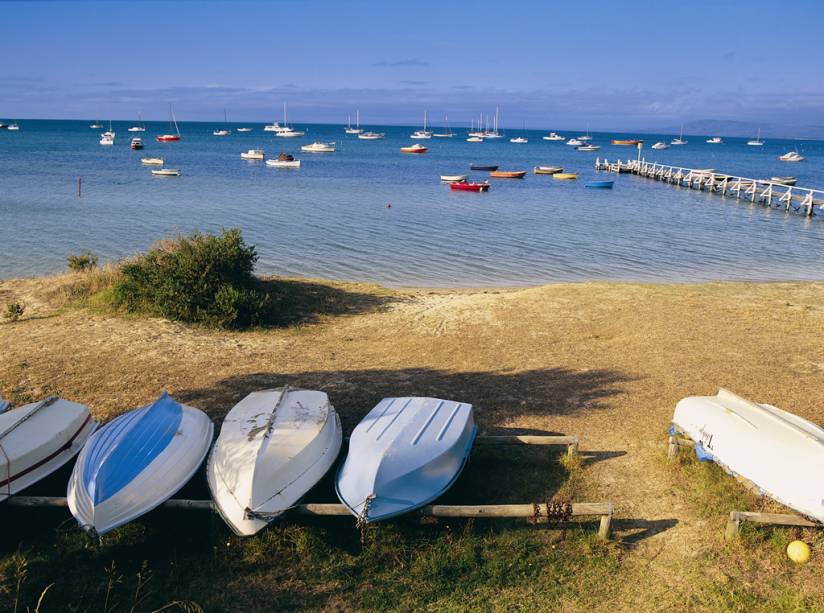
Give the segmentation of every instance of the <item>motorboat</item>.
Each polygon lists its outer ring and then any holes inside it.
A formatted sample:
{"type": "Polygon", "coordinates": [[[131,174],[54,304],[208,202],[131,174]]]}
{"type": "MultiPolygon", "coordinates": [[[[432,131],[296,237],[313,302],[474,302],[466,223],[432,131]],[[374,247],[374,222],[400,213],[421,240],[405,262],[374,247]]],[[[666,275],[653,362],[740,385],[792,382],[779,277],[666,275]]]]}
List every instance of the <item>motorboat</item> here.
{"type": "Polygon", "coordinates": [[[613,187],[614,181],[612,180],[595,180],[593,181],[589,181],[585,183],[585,188],[593,188],[610,189],[613,187]]]}
{"type": "Polygon", "coordinates": [[[164,165],[164,159],[156,157],[147,157],[145,158],[141,158],[141,163],[145,165],[164,165]]]}
{"type": "Polygon", "coordinates": [[[560,172],[552,175],[554,179],[559,180],[573,180],[577,179],[577,173],[568,173],[560,172]]]}
{"type": "Polygon", "coordinates": [[[613,139],[612,142],[613,145],[624,146],[636,146],[645,142],[641,139],[613,139]]]}
{"type": "Polygon", "coordinates": [[[790,162],[802,162],[806,158],[796,151],[790,151],[778,157],[779,161],[790,162]]]}
{"type": "Polygon", "coordinates": [[[224,129],[221,129],[213,131],[213,135],[216,136],[228,136],[232,133],[230,132],[232,131],[224,129]]]}
{"type": "Polygon", "coordinates": [[[309,145],[305,145],[301,146],[301,151],[313,153],[335,152],[336,148],[336,144],[333,142],[321,142],[317,141],[309,145]]]}
{"type": "Polygon", "coordinates": [[[253,128],[249,127],[239,127],[241,128],[237,128],[237,132],[244,132],[242,133],[252,132],[253,130],[253,128]]]}
{"type": "Polygon", "coordinates": [[[104,126],[97,121],[94,121],[93,123],[89,125],[89,128],[94,129],[99,129],[103,127],[104,126]]]}
{"type": "Polygon", "coordinates": [[[401,153],[414,154],[418,154],[425,153],[428,151],[427,147],[421,145],[416,143],[410,146],[401,147],[400,150],[401,153]]]}
{"type": "Polygon", "coordinates": [[[600,145],[590,143],[576,147],[576,151],[588,152],[597,151],[601,149],[600,145]]]}
{"type": "Polygon", "coordinates": [[[264,126],[264,131],[269,132],[280,132],[289,131],[290,128],[281,125],[277,122],[273,122],[272,124],[268,124],[264,126]]]}
{"type": "Polygon", "coordinates": [[[553,166],[536,166],[533,170],[533,174],[543,174],[552,175],[563,172],[563,167],[553,166]]]}
{"type": "Polygon", "coordinates": [[[186,484],[201,466],[212,443],[213,425],[208,416],[198,409],[180,404],[164,392],[154,403],[124,413],[102,427],[90,439],[79,455],[69,482],[67,496],[69,509],[82,528],[93,536],[100,536],[141,516],[160,505],[186,484]]]}
{"type": "Polygon", "coordinates": [[[662,141],[658,141],[651,146],[652,149],[656,150],[660,150],[669,148],[669,145],[662,141]]]}
{"type": "Polygon", "coordinates": [[[495,171],[490,171],[490,178],[509,179],[523,179],[528,171],[505,171],[497,170],[495,171]]]}
{"type": "Polygon", "coordinates": [[[757,132],[757,136],[756,139],[754,139],[748,140],[746,144],[749,146],[763,146],[765,142],[765,141],[761,140],[760,137],[760,127],[757,132]]]}
{"type": "Polygon", "coordinates": [[[470,142],[474,143],[479,142],[483,142],[484,138],[477,136],[471,136],[465,140],[467,141],[465,142],[470,142]]]}
{"type": "Polygon", "coordinates": [[[9,131],[19,131],[20,129],[18,124],[13,122],[14,123],[9,124],[6,129],[9,131]]]}
{"type": "Polygon", "coordinates": [[[130,142],[130,148],[133,150],[140,150],[144,148],[144,145],[141,138],[139,137],[133,137],[130,142]]]}
{"type": "Polygon", "coordinates": [[[98,426],[86,406],[53,396],[40,401],[10,409],[8,403],[0,401],[3,409],[0,415],[0,500],[5,500],[44,478],[68,462],[81,450],[98,426]]]}
{"type": "Polygon", "coordinates": [[[770,404],[753,402],[725,389],[720,389],[715,396],[696,396],[685,398],[677,403],[672,421],[675,430],[688,436],[695,441],[695,451],[699,459],[714,462],[730,473],[755,485],[759,491],[798,512],[819,522],[824,521],[824,494],[820,478],[824,463],[824,430],[814,423],[770,404]]]}
{"type": "Polygon", "coordinates": [[[145,129],[145,124],[142,120],[142,118],[138,112],[138,117],[140,125],[138,125],[132,126],[127,129],[128,132],[145,132],[146,128],[145,129]]]}
{"type": "Polygon", "coordinates": [[[797,182],[797,178],[793,176],[773,176],[770,180],[771,182],[789,186],[794,186],[797,182]]]}
{"type": "Polygon", "coordinates": [[[348,117],[348,122],[345,131],[346,134],[361,134],[362,130],[359,126],[359,110],[356,110],[356,127],[353,128],[351,125],[351,116],[348,117]]]}
{"type": "Polygon", "coordinates": [[[543,140],[552,141],[562,141],[566,140],[566,138],[554,132],[550,132],[550,134],[541,138],[543,138],[543,140]]]}
{"type": "Polygon", "coordinates": [[[460,174],[456,175],[440,175],[440,180],[443,182],[456,182],[465,181],[468,175],[464,174],[460,174]]]}
{"type": "Polygon", "coordinates": [[[116,135],[114,131],[113,131],[111,119],[109,123],[109,128],[107,131],[103,132],[101,136],[107,138],[114,139],[116,135]]]}
{"type": "Polygon", "coordinates": [[[243,152],[239,155],[243,159],[256,161],[263,160],[265,156],[264,150],[260,149],[251,149],[243,152]]]}
{"type": "Polygon", "coordinates": [[[497,165],[490,165],[470,163],[470,170],[477,171],[494,171],[498,170],[499,166],[497,165]]]}
{"type": "Polygon", "coordinates": [[[572,146],[576,147],[581,146],[585,143],[575,138],[572,138],[566,141],[566,145],[572,146]]]}
{"type": "Polygon", "coordinates": [[[181,171],[178,169],[164,168],[159,169],[155,169],[151,170],[152,175],[156,176],[167,177],[177,177],[181,175],[181,171]]]}
{"type": "Polygon", "coordinates": [[[180,133],[173,110],[171,103],[170,105],[170,127],[174,127],[175,134],[168,133],[156,136],[156,141],[161,142],[173,142],[180,141],[181,137],[180,133]]]}
{"type": "MultiPolygon", "coordinates": [[[[408,397],[404,398],[383,398],[355,428],[350,438],[348,453],[336,476],[336,492],[343,505],[364,524],[394,517],[421,507],[441,496],[457,479],[466,463],[477,432],[471,404],[433,398],[408,397]]],[[[452,187],[464,185],[453,182],[452,187]]]]}
{"type": "Polygon", "coordinates": [[[524,137],[516,137],[510,139],[510,142],[513,143],[521,144],[528,143],[528,138],[524,137]]]}
{"type": "Polygon", "coordinates": [[[110,146],[114,145],[114,137],[106,135],[102,135],[99,144],[105,146],[110,146]]]}
{"type": "Polygon", "coordinates": [[[723,142],[721,138],[719,137],[712,137],[708,139],[707,138],[705,142],[709,144],[722,144],[723,142]]]}
{"type": "Polygon", "coordinates": [[[267,166],[271,167],[280,168],[300,168],[301,164],[301,160],[293,160],[270,159],[265,162],[267,166]]]}
{"type": "Polygon", "coordinates": [[[363,132],[358,135],[358,138],[362,140],[377,140],[385,138],[385,133],[380,133],[368,131],[369,132],[363,132]]]}
{"type": "Polygon", "coordinates": [[[342,444],[342,430],[339,417],[325,392],[284,387],[277,389],[252,392],[235,405],[224,418],[219,435],[209,456],[206,470],[208,483],[219,514],[236,534],[246,536],[255,534],[297,503],[327,472],[336,460],[342,444]]]}
{"type": "Polygon", "coordinates": [[[457,191],[484,192],[489,190],[491,186],[488,182],[473,182],[459,181],[450,183],[450,189],[457,191]]]}

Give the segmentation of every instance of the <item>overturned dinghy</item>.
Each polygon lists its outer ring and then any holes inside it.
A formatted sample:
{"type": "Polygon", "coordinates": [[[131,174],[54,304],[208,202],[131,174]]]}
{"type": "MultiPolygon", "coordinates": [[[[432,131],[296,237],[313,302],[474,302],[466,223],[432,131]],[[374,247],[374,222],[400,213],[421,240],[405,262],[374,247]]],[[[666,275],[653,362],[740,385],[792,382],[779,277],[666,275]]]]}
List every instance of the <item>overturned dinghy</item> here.
{"type": "Polygon", "coordinates": [[[127,412],[108,423],[94,434],[79,456],[69,483],[67,497],[70,510],[82,528],[93,535],[102,535],[137,518],[155,508],[173,495],[192,477],[203,461],[212,442],[213,426],[207,415],[200,410],[182,405],[165,393],[152,404],[127,412]]]}
{"type": "Polygon", "coordinates": [[[78,453],[99,424],[91,418],[88,408],[83,405],[55,397],[51,397],[39,402],[25,405],[8,411],[8,404],[0,400],[0,458],[0,500],[4,500],[49,475],[67,462],[78,453]]]}
{"type": "Polygon", "coordinates": [[[337,457],[342,443],[342,432],[339,418],[324,392],[310,390],[282,388],[250,393],[227,414],[207,465],[208,482],[218,510],[229,526],[239,535],[253,535],[292,506],[325,475],[337,457]]]}
{"type": "Polygon", "coordinates": [[[767,404],[756,404],[722,388],[716,396],[690,397],[681,400],[676,407],[672,423],[696,442],[696,451],[700,457],[711,459],[731,472],[752,482],[767,495],[805,515],[824,522],[824,486],[821,481],[821,475],[824,470],[824,430],[807,420],[767,404]]]}
{"type": "Polygon", "coordinates": [[[382,399],[352,432],[348,455],[337,476],[336,489],[339,499],[360,520],[367,523],[390,518],[424,506],[444,493],[458,477],[466,462],[477,431],[474,423],[472,405],[433,398],[406,397],[382,399]]]}
{"type": "Polygon", "coordinates": [[[0,398],[0,413],[1,413],[5,412],[9,407],[10,409],[10,403],[0,398]]]}

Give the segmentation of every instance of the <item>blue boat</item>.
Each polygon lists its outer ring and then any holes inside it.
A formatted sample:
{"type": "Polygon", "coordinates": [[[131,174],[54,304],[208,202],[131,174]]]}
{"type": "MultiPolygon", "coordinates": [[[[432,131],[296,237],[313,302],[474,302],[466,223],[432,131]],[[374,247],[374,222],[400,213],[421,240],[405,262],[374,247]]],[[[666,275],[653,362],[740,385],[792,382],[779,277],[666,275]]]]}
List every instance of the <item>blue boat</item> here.
{"type": "Polygon", "coordinates": [[[152,510],[176,493],[197,471],[211,446],[214,425],[201,410],[179,404],[165,392],[152,404],[124,413],[101,428],[93,435],[80,453],[69,482],[67,497],[70,510],[82,528],[94,536],[102,535],[152,510]]]}
{"type": "Polygon", "coordinates": [[[598,180],[594,181],[590,181],[585,184],[585,187],[590,188],[605,188],[610,189],[613,187],[614,181],[612,180],[598,180]]]}
{"type": "Polygon", "coordinates": [[[342,503],[361,521],[367,523],[387,519],[422,507],[440,496],[454,483],[465,465],[477,432],[471,404],[433,398],[404,397],[400,398],[386,398],[376,405],[358,425],[351,435],[348,454],[337,475],[336,492],[342,503]]]}
{"type": "Polygon", "coordinates": [[[494,171],[498,170],[499,166],[497,165],[489,165],[470,163],[470,170],[477,171],[494,171]]]}

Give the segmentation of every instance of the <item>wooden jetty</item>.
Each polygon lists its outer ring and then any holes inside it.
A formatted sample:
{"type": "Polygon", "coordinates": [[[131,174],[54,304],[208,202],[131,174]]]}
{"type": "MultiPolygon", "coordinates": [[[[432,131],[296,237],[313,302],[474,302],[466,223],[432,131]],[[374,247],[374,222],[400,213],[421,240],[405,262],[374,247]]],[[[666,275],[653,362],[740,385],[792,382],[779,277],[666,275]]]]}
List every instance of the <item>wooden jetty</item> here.
{"type": "Polygon", "coordinates": [[[802,212],[808,217],[818,214],[824,214],[824,190],[788,185],[767,179],[755,179],[731,175],[719,172],[714,169],[694,169],[649,162],[644,159],[637,160],[613,161],[597,158],[595,164],[596,170],[620,173],[629,173],[639,176],[689,188],[713,193],[726,197],[733,197],[737,200],[744,200],[771,207],[775,206],[802,212]]]}

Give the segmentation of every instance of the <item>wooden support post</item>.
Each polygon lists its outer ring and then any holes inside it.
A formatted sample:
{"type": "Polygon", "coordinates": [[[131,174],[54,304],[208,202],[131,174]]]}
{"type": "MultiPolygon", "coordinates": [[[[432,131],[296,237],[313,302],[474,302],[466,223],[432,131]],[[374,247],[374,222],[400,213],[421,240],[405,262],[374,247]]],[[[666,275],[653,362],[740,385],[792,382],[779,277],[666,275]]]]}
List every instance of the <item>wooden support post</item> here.
{"type": "Polygon", "coordinates": [[[820,528],[824,527],[821,523],[816,522],[795,514],[787,514],[767,513],[740,511],[731,511],[725,531],[725,538],[730,539],[739,535],[741,522],[746,521],[762,525],[767,525],[791,527],[799,527],[820,528]]]}
{"type": "Polygon", "coordinates": [[[602,514],[600,518],[598,533],[599,540],[606,541],[610,538],[611,522],[613,511],[612,504],[608,502],[609,508],[608,513],[602,514]]]}
{"type": "Polygon", "coordinates": [[[77,197],[81,197],[82,178],[78,176],[77,181],[77,197]]]}
{"type": "Polygon", "coordinates": [[[737,511],[731,511],[726,525],[725,532],[725,540],[731,540],[739,535],[740,525],[739,515],[737,511]]]}

